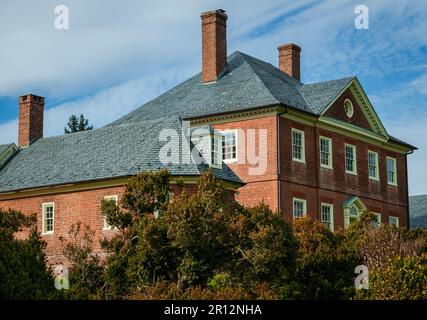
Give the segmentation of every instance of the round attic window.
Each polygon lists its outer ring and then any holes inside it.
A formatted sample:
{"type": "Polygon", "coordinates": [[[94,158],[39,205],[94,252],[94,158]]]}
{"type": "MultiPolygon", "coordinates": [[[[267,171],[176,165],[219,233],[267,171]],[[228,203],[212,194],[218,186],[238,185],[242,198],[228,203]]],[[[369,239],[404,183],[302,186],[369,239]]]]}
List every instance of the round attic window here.
{"type": "Polygon", "coordinates": [[[348,99],[346,99],[344,103],[344,109],[347,116],[347,117],[351,118],[353,116],[354,112],[354,110],[352,102],[348,99]]]}

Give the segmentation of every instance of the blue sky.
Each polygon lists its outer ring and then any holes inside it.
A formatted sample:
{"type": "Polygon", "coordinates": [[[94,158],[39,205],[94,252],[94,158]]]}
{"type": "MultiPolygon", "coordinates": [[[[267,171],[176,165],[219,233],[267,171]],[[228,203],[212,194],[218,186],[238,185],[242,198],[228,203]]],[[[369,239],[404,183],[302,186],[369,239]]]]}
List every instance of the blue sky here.
{"type": "Polygon", "coordinates": [[[61,134],[70,114],[83,112],[97,128],[121,116],[199,71],[201,65],[200,12],[222,7],[228,14],[228,53],[238,50],[277,65],[277,46],[288,41],[301,45],[302,81],[306,83],[356,75],[359,79],[389,133],[417,146],[419,150],[409,157],[410,194],[427,194],[427,138],[427,4],[423,0],[398,3],[384,0],[368,1],[312,1],[198,0],[116,1],[86,0],[60,1],[2,0],[0,7],[0,143],[17,141],[17,96],[30,92],[46,97],[45,136],[61,134]],[[70,29],[62,32],[54,28],[54,9],[59,4],[68,5],[70,15],[70,29]],[[369,8],[369,30],[358,30],[354,27],[355,7],[361,3],[369,8]]]}

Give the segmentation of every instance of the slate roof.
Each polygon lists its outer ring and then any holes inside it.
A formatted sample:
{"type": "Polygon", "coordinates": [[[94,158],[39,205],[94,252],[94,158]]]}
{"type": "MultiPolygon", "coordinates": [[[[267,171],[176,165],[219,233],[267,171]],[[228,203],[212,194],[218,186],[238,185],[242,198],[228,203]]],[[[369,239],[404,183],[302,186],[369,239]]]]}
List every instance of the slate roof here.
{"type": "MultiPolygon", "coordinates": [[[[207,165],[198,165],[192,160],[187,164],[175,164],[163,165],[159,159],[159,150],[165,143],[159,142],[159,131],[165,128],[181,131],[181,123],[178,117],[144,121],[137,123],[102,128],[95,130],[52,137],[38,140],[29,147],[21,150],[0,172],[0,192],[14,191],[22,189],[34,188],[119,177],[131,176],[143,171],[157,170],[166,167],[172,175],[185,176],[196,176],[207,169],[207,165]]],[[[240,179],[224,164],[222,169],[214,169],[213,171],[216,176],[225,180],[242,183],[240,179]]],[[[182,149],[179,156],[183,155],[182,149]]]]}
{"type": "Polygon", "coordinates": [[[306,102],[309,106],[312,112],[317,115],[320,115],[325,109],[341,92],[355,77],[348,77],[340,79],[309,84],[304,85],[299,88],[300,92],[304,97],[306,102]]]}
{"type": "Polygon", "coordinates": [[[321,83],[306,85],[289,76],[270,64],[240,52],[236,52],[228,57],[228,63],[219,80],[209,84],[203,84],[201,80],[201,73],[198,74],[156,98],[148,102],[110,125],[115,125],[140,121],[144,119],[155,119],[162,116],[177,115],[185,119],[217,114],[240,111],[267,106],[281,104],[311,113],[318,114],[321,109],[320,105],[324,103],[323,107],[348,85],[353,77],[321,83]]]}
{"type": "Polygon", "coordinates": [[[0,145],[0,158],[2,154],[7,150],[9,150],[7,149],[13,145],[14,144],[2,144],[4,145],[0,145]]]}
{"type": "Polygon", "coordinates": [[[417,196],[413,196],[409,197],[410,220],[410,228],[427,228],[427,195],[419,195],[417,196]]]}
{"type": "MultiPolygon", "coordinates": [[[[283,105],[316,115],[320,114],[333,100],[355,77],[350,77],[341,79],[310,84],[304,84],[284,73],[270,64],[240,52],[236,52],[229,56],[227,65],[216,82],[203,85],[200,73],[103,128],[91,131],[40,139],[27,148],[20,150],[0,171],[0,192],[77,182],[133,175],[141,171],[158,169],[163,167],[158,158],[159,144],[159,133],[162,128],[181,128],[181,119],[189,119],[211,115],[242,111],[257,108],[276,105],[283,105]]],[[[173,175],[197,175],[208,167],[192,163],[184,165],[171,165],[167,167],[173,175]]],[[[213,169],[217,176],[229,181],[242,182],[224,163],[222,170],[213,169]]],[[[399,143],[406,143],[394,138],[399,143]]]]}

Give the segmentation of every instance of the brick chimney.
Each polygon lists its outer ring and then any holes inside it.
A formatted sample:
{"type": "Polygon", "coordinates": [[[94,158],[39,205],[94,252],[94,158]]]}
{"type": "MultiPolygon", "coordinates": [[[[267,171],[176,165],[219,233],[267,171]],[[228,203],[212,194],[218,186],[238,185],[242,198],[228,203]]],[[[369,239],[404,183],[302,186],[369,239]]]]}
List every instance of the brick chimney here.
{"type": "Polygon", "coordinates": [[[221,71],[225,68],[227,61],[226,23],[227,16],[224,10],[220,9],[212,11],[201,13],[202,27],[202,82],[205,83],[216,81],[221,71]]]}
{"type": "Polygon", "coordinates": [[[300,54],[301,48],[297,45],[293,43],[288,43],[290,44],[285,44],[278,47],[279,55],[279,66],[280,70],[294,78],[300,82],[300,54]]]}
{"type": "Polygon", "coordinates": [[[38,139],[43,138],[43,127],[44,105],[44,97],[37,96],[32,94],[28,94],[19,97],[19,121],[18,144],[20,148],[29,146],[31,143],[38,139]]]}

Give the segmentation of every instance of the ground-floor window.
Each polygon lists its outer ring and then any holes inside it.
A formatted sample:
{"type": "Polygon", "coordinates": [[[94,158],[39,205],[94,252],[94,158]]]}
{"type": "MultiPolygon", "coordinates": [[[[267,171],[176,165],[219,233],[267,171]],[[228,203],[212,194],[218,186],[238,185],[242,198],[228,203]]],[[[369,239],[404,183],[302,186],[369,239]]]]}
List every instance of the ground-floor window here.
{"type": "Polygon", "coordinates": [[[329,229],[332,231],[334,231],[333,219],[333,205],[331,204],[322,203],[321,206],[321,220],[324,225],[329,229]]]}
{"type": "Polygon", "coordinates": [[[399,227],[399,217],[393,216],[389,216],[389,224],[391,225],[395,225],[393,226],[399,227]]]}
{"type": "MultiPolygon", "coordinates": [[[[116,195],[112,195],[110,196],[106,196],[104,197],[104,201],[110,201],[115,203],[116,205],[118,201],[118,196],[116,195]]],[[[103,229],[106,230],[111,230],[115,229],[115,227],[108,224],[107,220],[104,215],[103,220],[103,229]]]]}
{"type": "Polygon", "coordinates": [[[44,203],[42,206],[42,233],[45,234],[52,234],[54,230],[54,203],[44,203]]]}
{"type": "Polygon", "coordinates": [[[306,214],[306,200],[297,198],[293,198],[293,218],[300,218],[304,215],[306,214]]]}

